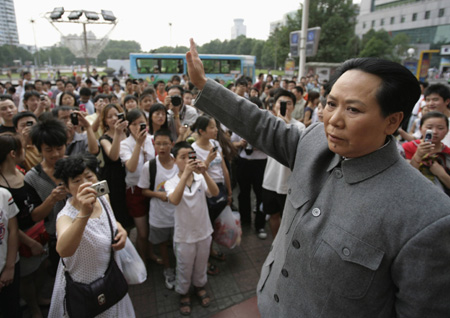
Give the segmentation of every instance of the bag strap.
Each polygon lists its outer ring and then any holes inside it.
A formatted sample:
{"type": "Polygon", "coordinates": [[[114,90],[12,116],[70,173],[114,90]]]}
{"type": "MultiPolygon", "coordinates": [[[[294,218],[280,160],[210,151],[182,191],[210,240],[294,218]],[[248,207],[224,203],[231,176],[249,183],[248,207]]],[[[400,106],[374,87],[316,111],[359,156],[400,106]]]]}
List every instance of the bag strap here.
{"type": "MultiPolygon", "coordinates": [[[[98,197],[99,201],[104,209],[107,216],[110,229],[111,233],[111,242],[114,243],[114,236],[112,224],[111,218],[109,214],[109,212],[106,206],[103,202],[104,198],[102,197],[98,197]]],[[[112,259],[113,258],[114,252],[113,248],[111,246],[111,252],[110,263],[112,259]]],[[[61,260],[65,271],[66,271],[66,266],[62,257],[61,256],[61,260]]]]}
{"type": "Polygon", "coordinates": [[[153,191],[154,191],[155,186],[155,182],[157,167],[156,158],[154,158],[150,160],[149,165],[150,183],[150,190],[153,191]]]}

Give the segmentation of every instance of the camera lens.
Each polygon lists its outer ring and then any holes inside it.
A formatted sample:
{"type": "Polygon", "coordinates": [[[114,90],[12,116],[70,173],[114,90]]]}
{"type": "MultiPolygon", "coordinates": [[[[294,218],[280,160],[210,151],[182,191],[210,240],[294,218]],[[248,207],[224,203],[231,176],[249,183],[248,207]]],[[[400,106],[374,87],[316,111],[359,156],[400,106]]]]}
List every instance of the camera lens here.
{"type": "Polygon", "coordinates": [[[182,102],[181,96],[177,95],[173,95],[175,96],[171,96],[171,101],[173,106],[180,106],[182,102]]]}

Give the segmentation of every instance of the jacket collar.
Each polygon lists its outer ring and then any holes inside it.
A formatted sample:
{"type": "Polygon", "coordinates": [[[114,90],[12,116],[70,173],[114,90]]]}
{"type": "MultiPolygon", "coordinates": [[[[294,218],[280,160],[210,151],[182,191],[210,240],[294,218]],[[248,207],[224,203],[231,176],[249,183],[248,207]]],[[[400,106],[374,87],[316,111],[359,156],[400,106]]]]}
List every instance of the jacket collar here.
{"type": "Polygon", "coordinates": [[[389,136],[386,144],[372,153],[361,157],[345,160],[337,154],[333,157],[326,171],[330,171],[335,168],[340,164],[342,168],[343,175],[347,183],[352,184],[360,182],[370,178],[378,174],[387,169],[401,158],[398,152],[395,141],[393,136],[389,136]]]}

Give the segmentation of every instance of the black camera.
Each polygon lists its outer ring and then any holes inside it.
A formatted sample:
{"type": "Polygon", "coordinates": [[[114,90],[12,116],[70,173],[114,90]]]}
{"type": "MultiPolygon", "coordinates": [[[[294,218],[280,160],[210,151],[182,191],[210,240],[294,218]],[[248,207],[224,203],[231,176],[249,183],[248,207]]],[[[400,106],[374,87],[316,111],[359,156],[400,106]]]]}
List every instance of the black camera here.
{"type": "Polygon", "coordinates": [[[78,114],[74,113],[71,113],[70,116],[72,125],[74,125],[74,126],[79,124],[78,118],[78,114]]]}
{"type": "Polygon", "coordinates": [[[182,104],[182,100],[181,96],[177,95],[173,95],[175,96],[171,96],[171,102],[173,106],[177,107],[181,105],[182,104]]]}
{"type": "Polygon", "coordinates": [[[146,130],[147,126],[145,123],[140,123],[140,131],[146,130]]]}
{"type": "Polygon", "coordinates": [[[121,113],[119,113],[117,114],[118,120],[125,120],[125,116],[123,112],[121,113]]]}
{"type": "Polygon", "coordinates": [[[27,121],[26,124],[26,126],[33,126],[34,122],[32,121],[27,121]]]}
{"type": "Polygon", "coordinates": [[[42,94],[41,96],[40,94],[40,99],[41,101],[45,101],[46,99],[46,95],[42,94]]]}

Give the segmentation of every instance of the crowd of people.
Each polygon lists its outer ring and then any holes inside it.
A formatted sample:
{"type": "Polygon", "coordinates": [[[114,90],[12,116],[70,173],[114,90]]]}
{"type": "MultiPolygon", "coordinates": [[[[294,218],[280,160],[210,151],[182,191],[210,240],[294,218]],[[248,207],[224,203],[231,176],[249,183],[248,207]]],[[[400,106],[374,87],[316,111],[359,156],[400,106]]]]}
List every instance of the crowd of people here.
{"type": "MultiPolygon", "coordinates": [[[[110,210],[115,231],[113,249],[124,248],[127,234],[136,227],[136,249],[144,262],[153,261],[163,266],[165,286],[180,294],[180,314],[191,314],[190,286],[203,306],[209,306],[210,298],[204,287],[208,276],[221,273],[214,260],[226,260],[226,255],[212,244],[213,224],[227,204],[240,213],[240,220],[244,230],[252,229],[260,239],[267,239],[266,221],[274,239],[278,234],[289,190],[290,168],[211,116],[196,108],[193,102],[201,92],[184,76],[174,75],[170,81],[150,83],[142,79],[127,79],[123,88],[119,80],[97,75],[95,88],[91,79],[61,77],[54,84],[37,79],[33,81],[30,73],[25,72],[18,88],[6,82],[0,85],[0,193],[1,197],[0,230],[0,312],[6,317],[21,317],[20,298],[25,301],[33,317],[42,317],[40,305],[50,305],[49,317],[60,317],[65,314],[64,299],[65,269],[78,281],[88,284],[103,274],[109,264],[111,241],[107,215],[110,210]],[[40,290],[49,275],[55,277],[53,297],[45,300],[40,290]],[[102,180],[108,181],[109,195],[102,197],[90,186],[102,180]],[[32,230],[44,233],[38,241],[29,237],[32,230]],[[233,189],[239,185],[238,202],[233,202],[233,189]],[[170,252],[175,254],[176,264],[171,264],[170,252]],[[253,203],[251,190],[256,198],[253,203]]],[[[406,123],[396,133],[398,150],[409,163],[432,181],[443,191],[450,194],[450,149],[449,118],[450,90],[446,85],[421,83],[422,94],[406,123]]],[[[270,74],[260,74],[257,81],[241,76],[231,83],[220,83],[277,119],[276,125],[284,125],[300,132],[323,121],[323,113],[330,101],[327,97],[326,82],[320,83],[317,76],[277,80],[270,74]]],[[[131,300],[127,296],[106,312],[106,316],[134,316],[131,300]]],[[[236,120],[245,127],[248,114],[243,110],[236,120]]],[[[349,106],[347,113],[359,111],[349,106]]]]}

